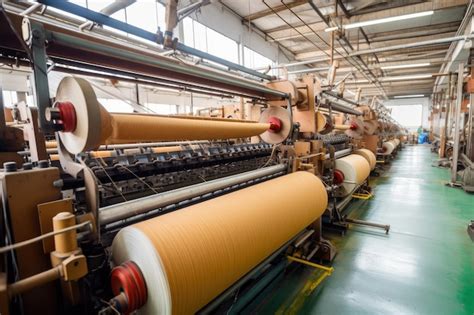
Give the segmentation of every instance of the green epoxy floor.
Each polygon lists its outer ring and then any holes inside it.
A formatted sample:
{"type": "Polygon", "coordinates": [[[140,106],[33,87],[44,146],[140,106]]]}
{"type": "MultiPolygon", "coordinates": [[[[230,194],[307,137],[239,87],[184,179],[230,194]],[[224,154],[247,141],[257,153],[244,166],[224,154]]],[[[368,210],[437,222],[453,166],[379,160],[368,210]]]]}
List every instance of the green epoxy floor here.
{"type": "Polygon", "coordinates": [[[254,302],[249,308],[255,313],[318,314],[474,314],[474,246],[466,232],[468,220],[474,219],[474,197],[457,188],[451,188],[444,185],[449,178],[449,170],[432,167],[431,163],[436,157],[427,146],[418,145],[404,148],[386,172],[374,182],[375,198],[369,201],[357,201],[351,204],[351,217],[390,224],[391,228],[388,236],[381,230],[353,226],[344,237],[331,237],[338,248],[338,253],[333,263],[335,273],[325,281],[319,289],[308,295],[307,289],[315,275],[311,268],[301,267],[288,273],[267,290],[264,298],[254,302]]]}

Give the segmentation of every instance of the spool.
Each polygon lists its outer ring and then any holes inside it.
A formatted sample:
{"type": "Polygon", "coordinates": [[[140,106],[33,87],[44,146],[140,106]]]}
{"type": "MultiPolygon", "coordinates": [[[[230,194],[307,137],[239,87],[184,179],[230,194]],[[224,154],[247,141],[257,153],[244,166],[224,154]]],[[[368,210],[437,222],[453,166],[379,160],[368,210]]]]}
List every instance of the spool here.
{"type": "Polygon", "coordinates": [[[397,148],[400,144],[400,140],[398,138],[394,138],[393,140],[397,148]]]}
{"type": "Polygon", "coordinates": [[[328,134],[334,130],[338,130],[345,131],[350,136],[356,138],[360,138],[362,131],[363,125],[363,121],[357,118],[353,118],[345,124],[335,124],[329,115],[318,112],[316,112],[316,130],[321,134],[328,134]]]}
{"type": "Polygon", "coordinates": [[[93,151],[89,152],[89,156],[92,158],[99,158],[97,159],[104,158],[108,158],[112,157],[116,155],[116,152],[113,150],[100,150],[98,151],[93,151]]]}
{"type": "Polygon", "coordinates": [[[316,127],[316,131],[321,134],[327,134],[331,132],[334,128],[334,126],[331,118],[329,115],[321,113],[322,112],[317,111],[315,114],[316,127]]]}
{"type": "Polygon", "coordinates": [[[367,135],[373,135],[377,131],[378,125],[377,121],[373,120],[367,120],[369,121],[364,121],[364,134],[367,135]]]}
{"type": "Polygon", "coordinates": [[[118,266],[129,260],[137,265],[145,279],[148,296],[146,304],[138,311],[142,314],[193,314],[203,307],[322,215],[327,206],[327,195],[324,185],[317,177],[307,172],[296,172],[170,213],[124,228],[116,236],[112,245],[113,262],[118,266]]]}
{"type": "Polygon", "coordinates": [[[383,143],[382,148],[383,154],[388,155],[389,155],[394,151],[395,147],[396,147],[394,142],[390,141],[388,141],[383,143]]]}
{"type": "Polygon", "coordinates": [[[337,193],[340,197],[346,196],[353,192],[356,187],[361,184],[366,180],[370,173],[370,166],[368,161],[363,157],[359,155],[355,154],[350,155],[336,160],[335,169],[341,171],[344,175],[344,181],[337,193]]]}
{"type": "Polygon", "coordinates": [[[345,131],[345,134],[355,139],[361,139],[362,136],[364,131],[364,123],[361,119],[356,117],[353,117],[345,124],[350,126],[350,128],[345,131]]]}
{"type": "Polygon", "coordinates": [[[53,148],[57,148],[57,142],[54,140],[50,141],[46,141],[45,144],[46,148],[48,149],[53,148]]]}
{"type": "Polygon", "coordinates": [[[59,128],[59,135],[68,152],[75,154],[97,148],[102,144],[115,144],[141,142],[184,140],[206,140],[244,138],[258,135],[270,130],[278,137],[272,136],[272,140],[285,138],[282,133],[291,129],[291,124],[286,121],[281,124],[278,131],[275,131],[275,120],[289,119],[289,113],[286,118],[278,117],[267,117],[272,121],[265,121],[261,123],[216,119],[202,119],[154,115],[136,114],[126,114],[108,113],[98,101],[91,85],[84,79],[72,77],[64,77],[60,83],[56,94],[55,115],[52,119],[59,128]],[[69,110],[59,110],[64,107],[69,110]],[[59,115],[59,119],[53,118],[59,115]]]}
{"type": "Polygon", "coordinates": [[[173,152],[182,151],[182,150],[181,146],[169,146],[165,147],[155,147],[151,148],[152,152],[155,153],[162,153],[173,152]]]}
{"type": "Polygon", "coordinates": [[[370,170],[374,170],[376,165],[376,157],[373,152],[367,149],[364,148],[353,151],[355,152],[353,153],[361,156],[365,158],[369,164],[370,168],[370,170]]]}
{"type": "Polygon", "coordinates": [[[275,144],[280,143],[286,140],[290,134],[292,129],[291,118],[289,112],[285,108],[278,106],[270,106],[261,113],[259,121],[260,123],[269,122],[271,126],[266,131],[260,134],[260,138],[265,142],[271,144],[275,144]]]}
{"type": "MultiPolygon", "coordinates": [[[[59,234],[54,235],[55,251],[60,254],[65,254],[70,253],[77,250],[77,241],[76,230],[72,230],[59,234]]],[[[61,212],[53,217],[53,230],[56,231],[64,229],[73,226],[76,222],[76,217],[72,213],[68,212],[61,212]]]]}

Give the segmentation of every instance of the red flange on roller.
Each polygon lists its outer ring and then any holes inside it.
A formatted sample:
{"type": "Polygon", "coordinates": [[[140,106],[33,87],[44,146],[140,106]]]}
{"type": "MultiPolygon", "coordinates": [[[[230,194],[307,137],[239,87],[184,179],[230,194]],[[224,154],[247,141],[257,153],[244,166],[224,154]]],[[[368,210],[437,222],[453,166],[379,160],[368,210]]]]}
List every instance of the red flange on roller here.
{"type": "Polygon", "coordinates": [[[114,294],[115,295],[125,294],[127,305],[121,305],[123,314],[128,314],[138,309],[146,303],[147,297],[147,292],[146,285],[139,267],[133,261],[128,261],[116,267],[112,271],[110,276],[111,282],[111,287],[114,294]]]}
{"type": "Polygon", "coordinates": [[[73,132],[76,128],[77,122],[75,110],[73,104],[69,102],[59,102],[55,104],[55,107],[59,109],[60,120],[62,124],[63,128],[62,131],[65,132],[73,132]]]}

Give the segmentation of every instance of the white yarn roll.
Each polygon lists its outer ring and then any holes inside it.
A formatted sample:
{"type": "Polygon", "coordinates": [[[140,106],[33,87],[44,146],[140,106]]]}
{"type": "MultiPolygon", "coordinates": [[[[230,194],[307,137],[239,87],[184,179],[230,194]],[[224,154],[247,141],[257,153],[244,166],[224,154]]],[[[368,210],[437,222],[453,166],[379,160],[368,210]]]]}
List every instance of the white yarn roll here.
{"type": "Polygon", "coordinates": [[[367,149],[364,148],[353,151],[355,152],[353,153],[361,156],[365,158],[369,164],[371,170],[374,170],[376,165],[376,157],[374,153],[367,149]]]}
{"type": "Polygon", "coordinates": [[[146,281],[147,295],[153,299],[153,303],[146,303],[138,312],[141,314],[172,314],[172,309],[171,294],[164,266],[161,260],[149,238],[139,229],[129,226],[118,233],[113,242],[112,250],[114,261],[118,264],[127,261],[134,261],[139,267],[144,279],[153,279],[153,281],[146,281]]]}
{"type": "Polygon", "coordinates": [[[388,142],[384,142],[382,148],[383,146],[383,153],[387,155],[391,154],[394,150],[396,146],[395,147],[395,143],[391,141],[386,141],[388,142]]]}
{"type": "Polygon", "coordinates": [[[340,196],[346,196],[352,192],[356,187],[358,185],[362,184],[366,180],[370,173],[370,166],[368,161],[363,157],[359,155],[355,154],[350,155],[336,160],[335,168],[340,171],[344,174],[344,181],[339,191],[340,196]]]}

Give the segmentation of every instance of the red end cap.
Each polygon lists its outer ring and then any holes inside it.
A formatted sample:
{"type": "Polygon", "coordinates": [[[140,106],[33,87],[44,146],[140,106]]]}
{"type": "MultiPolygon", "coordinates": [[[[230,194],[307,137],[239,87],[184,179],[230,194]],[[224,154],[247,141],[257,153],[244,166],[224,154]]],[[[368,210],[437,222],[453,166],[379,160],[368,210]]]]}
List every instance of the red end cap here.
{"type": "Polygon", "coordinates": [[[344,173],[342,171],[335,169],[333,175],[334,179],[333,180],[336,185],[339,185],[343,183],[345,178],[344,173]]]}
{"type": "Polygon", "coordinates": [[[355,123],[353,122],[352,124],[351,122],[350,129],[352,130],[356,130],[360,127],[355,123]]]}
{"type": "Polygon", "coordinates": [[[138,309],[146,303],[147,297],[147,293],[146,284],[143,278],[143,276],[138,266],[133,261],[128,261],[112,269],[110,278],[112,291],[116,296],[124,293],[127,300],[127,304],[121,312],[128,314],[138,309]]]}
{"type": "Polygon", "coordinates": [[[282,123],[280,119],[274,116],[273,116],[269,118],[268,123],[270,123],[270,126],[269,131],[272,132],[276,133],[280,131],[282,127],[282,123]]]}
{"type": "Polygon", "coordinates": [[[55,107],[59,109],[60,115],[60,120],[62,124],[63,128],[62,131],[65,132],[73,132],[76,128],[77,122],[75,110],[73,104],[69,102],[59,102],[55,104],[55,107]]]}

